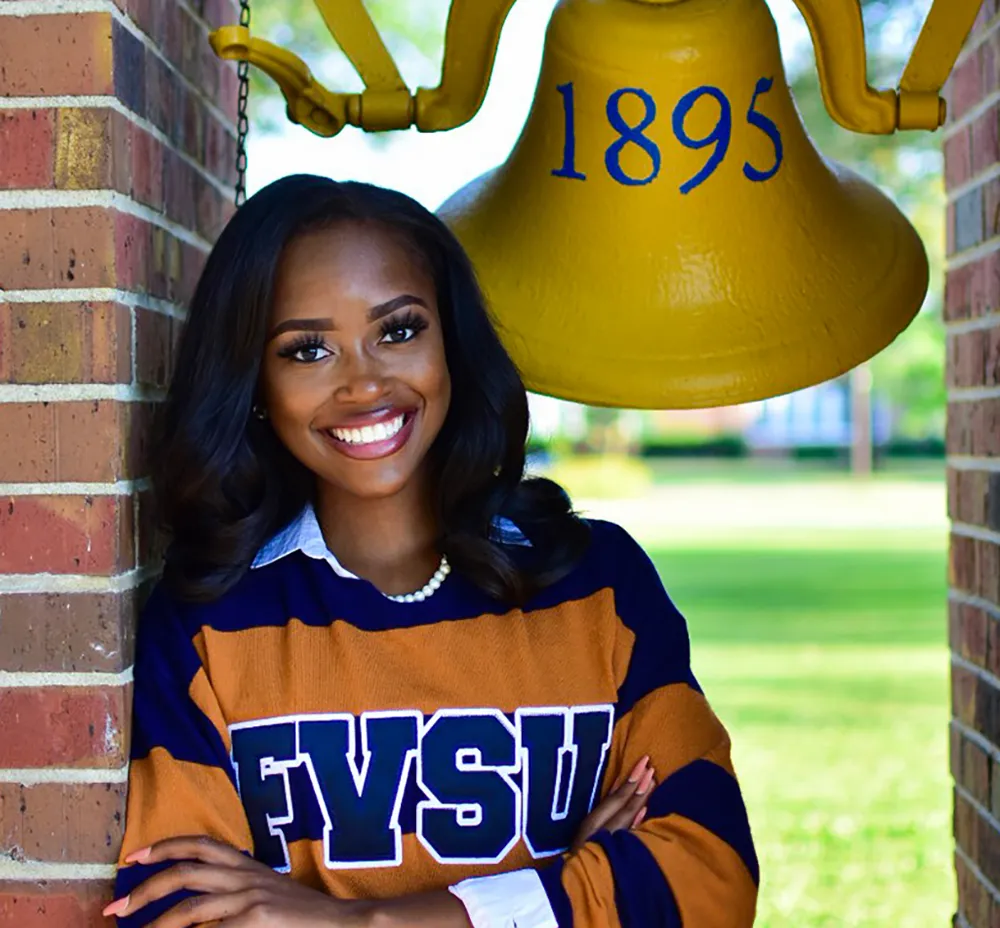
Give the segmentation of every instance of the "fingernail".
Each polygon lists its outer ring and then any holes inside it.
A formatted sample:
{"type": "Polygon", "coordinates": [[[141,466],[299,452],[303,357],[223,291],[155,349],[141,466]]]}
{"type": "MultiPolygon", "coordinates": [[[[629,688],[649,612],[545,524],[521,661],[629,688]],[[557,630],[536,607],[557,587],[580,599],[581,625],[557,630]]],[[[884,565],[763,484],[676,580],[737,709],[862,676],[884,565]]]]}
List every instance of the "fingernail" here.
{"type": "Polygon", "coordinates": [[[114,901],[103,910],[103,916],[107,917],[119,915],[123,914],[128,907],[130,896],[126,896],[114,901]]]}
{"type": "Polygon", "coordinates": [[[638,781],[649,760],[648,755],[642,757],[633,769],[628,778],[628,782],[633,783],[638,781]]]}
{"type": "Polygon", "coordinates": [[[642,823],[642,821],[646,818],[647,810],[644,806],[636,815],[631,826],[632,830],[636,828],[642,823]]]}
{"type": "Polygon", "coordinates": [[[125,862],[129,863],[142,862],[148,858],[152,849],[151,847],[147,847],[133,852],[125,857],[125,862]]]}
{"type": "Polygon", "coordinates": [[[652,784],[654,778],[655,772],[653,768],[649,768],[643,777],[636,791],[636,795],[644,795],[649,789],[652,784]]]}

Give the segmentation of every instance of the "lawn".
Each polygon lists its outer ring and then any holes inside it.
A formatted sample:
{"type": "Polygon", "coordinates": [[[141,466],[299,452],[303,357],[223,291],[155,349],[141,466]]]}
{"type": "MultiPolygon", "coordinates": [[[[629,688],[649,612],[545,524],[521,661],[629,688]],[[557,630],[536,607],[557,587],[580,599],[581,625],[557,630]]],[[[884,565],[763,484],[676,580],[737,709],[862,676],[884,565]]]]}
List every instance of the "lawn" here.
{"type": "Polygon", "coordinates": [[[948,662],[944,638],[944,550],[921,537],[907,550],[897,535],[883,545],[869,532],[854,550],[839,547],[783,548],[772,538],[766,550],[730,545],[676,549],[660,547],[652,552],[674,598],[690,622],[695,671],[734,739],[734,754],[754,828],[763,871],[758,926],[835,926],[922,927],[949,925],[955,902],[951,870],[950,791],[947,768],[948,662]]]}
{"type": "Polygon", "coordinates": [[[583,474],[573,496],[584,511],[624,523],[652,554],[670,593],[689,621],[696,674],[733,737],[735,760],[748,805],[763,870],[757,926],[764,928],[931,928],[950,924],[956,898],[951,866],[950,783],[947,764],[948,680],[944,490],[940,474],[885,475],[854,483],[840,474],[752,473],[701,465],[673,474],[656,474],[642,495],[615,499],[613,492],[593,495],[594,474],[583,474]]]}

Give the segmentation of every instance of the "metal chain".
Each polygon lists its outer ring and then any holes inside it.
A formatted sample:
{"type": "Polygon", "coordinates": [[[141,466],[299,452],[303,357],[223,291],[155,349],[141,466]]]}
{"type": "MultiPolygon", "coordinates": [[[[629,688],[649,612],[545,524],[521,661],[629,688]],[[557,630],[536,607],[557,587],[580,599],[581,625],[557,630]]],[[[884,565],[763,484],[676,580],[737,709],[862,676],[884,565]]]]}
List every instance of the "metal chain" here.
{"type": "MultiPolygon", "coordinates": [[[[249,126],[247,111],[249,91],[249,62],[240,60],[237,71],[239,81],[237,133],[237,181],[235,195],[235,206],[239,207],[246,201],[246,182],[247,160],[246,143],[249,126]]],[[[250,22],[250,0],[240,0],[240,25],[249,28],[250,22]]]]}

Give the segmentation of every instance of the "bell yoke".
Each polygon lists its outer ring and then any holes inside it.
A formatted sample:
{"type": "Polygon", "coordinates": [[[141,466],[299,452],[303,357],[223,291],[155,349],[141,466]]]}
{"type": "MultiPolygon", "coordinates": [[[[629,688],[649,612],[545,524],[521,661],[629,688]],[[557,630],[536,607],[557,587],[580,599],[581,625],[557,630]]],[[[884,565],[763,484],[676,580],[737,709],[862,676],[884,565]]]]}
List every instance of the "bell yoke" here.
{"type": "MultiPolygon", "coordinates": [[[[919,312],[928,286],[928,261],[918,234],[891,200],[859,175],[819,154],[806,132],[787,86],[774,21],[764,0],[560,0],[548,27],[541,72],[531,112],[509,159],[453,195],[439,211],[472,257],[509,351],[531,390],[585,403],[638,408],[693,408],[745,402],[789,392],[841,375],[885,348],[919,312]]],[[[486,93],[501,28],[514,0],[454,0],[449,14],[441,84],[410,94],[360,0],[315,0],[327,25],[367,85],[363,93],[334,93],[318,84],[298,57],[233,25],[211,35],[218,55],[248,60],[275,78],[286,97],[290,119],[332,137],[348,122],[373,131],[414,125],[426,131],[452,128],[472,118],[486,93]]],[[[863,24],[858,0],[795,0],[812,32],[823,95],[832,118],[851,130],[870,133],[939,128],[946,108],[940,92],[980,6],[979,0],[935,2],[896,90],[873,89],[867,82],[863,24]]]]}

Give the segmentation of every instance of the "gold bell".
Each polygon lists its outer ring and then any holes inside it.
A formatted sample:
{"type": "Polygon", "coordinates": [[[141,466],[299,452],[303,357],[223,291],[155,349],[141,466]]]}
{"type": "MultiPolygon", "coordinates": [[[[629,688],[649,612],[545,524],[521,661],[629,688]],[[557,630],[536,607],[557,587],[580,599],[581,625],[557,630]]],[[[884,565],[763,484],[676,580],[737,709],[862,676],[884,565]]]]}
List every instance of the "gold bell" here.
{"type": "MultiPolygon", "coordinates": [[[[506,343],[531,390],[590,404],[646,408],[694,408],[752,401],[798,389],[842,374],[886,347],[919,311],[929,282],[927,258],[917,232],[889,199],[863,178],[820,155],[807,135],[786,84],[774,21],[764,0],[561,0],[548,26],[543,63],[532,111],[508,162],[457,192],[439,211],[472,255],[506,343]]],[[[936,93],[928,119],[939,119],[936,93]]]]}

